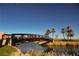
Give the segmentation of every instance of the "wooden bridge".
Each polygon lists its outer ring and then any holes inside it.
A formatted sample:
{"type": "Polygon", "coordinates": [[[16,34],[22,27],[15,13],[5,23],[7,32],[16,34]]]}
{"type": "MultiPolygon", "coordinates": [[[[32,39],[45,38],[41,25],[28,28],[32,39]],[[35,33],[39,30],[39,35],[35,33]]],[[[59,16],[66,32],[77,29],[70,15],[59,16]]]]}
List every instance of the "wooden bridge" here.
{"type": "Polygon", "coordinates": [[[0,43],[0,45],[14,45],[19,42],[30,41],[47,41],[48,42],[53,41],[49,38],[45,38],[43,35],[33,34],[4,34],[2,37],[2,39],[0,43]]]}

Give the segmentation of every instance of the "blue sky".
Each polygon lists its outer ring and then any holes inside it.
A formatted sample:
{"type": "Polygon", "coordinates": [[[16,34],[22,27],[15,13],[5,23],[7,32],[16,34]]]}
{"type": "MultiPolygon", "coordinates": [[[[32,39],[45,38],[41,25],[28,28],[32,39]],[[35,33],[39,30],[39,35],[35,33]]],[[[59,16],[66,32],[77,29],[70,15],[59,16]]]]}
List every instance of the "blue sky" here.
{"type": "Polygon", "coordinates": [[[62,36],[61,31],[60,33],[62,27],[67,27],[65,26],[71,25],[72,29],[73,28],[75,35],[74,37],[78,37],[79,39],[79,25],[78,27],[79,23],[79,10],[78,12],[79,8],[79,5],[77,4],[29,4],[25,3],[27,4],[0,4],[0,32],[13,33],[29,33],[40,34],[44,34],[47,29],[50,28],[55,28],[56,32],[55,35],[59,35],[60,38],[62,36]]]}

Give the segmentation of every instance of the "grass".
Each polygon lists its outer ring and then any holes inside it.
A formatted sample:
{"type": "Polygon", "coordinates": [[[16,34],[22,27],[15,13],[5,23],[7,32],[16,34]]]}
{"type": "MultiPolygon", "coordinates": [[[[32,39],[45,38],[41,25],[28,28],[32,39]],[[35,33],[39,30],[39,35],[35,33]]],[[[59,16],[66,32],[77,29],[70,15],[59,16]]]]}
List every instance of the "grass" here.
{"type": "Polygon", "coordinates": [[[50,51],[46,52],[36,51],[32,49],[30,49],[30,51],[29,49],[27,53],[25,53],[25,56],[76,56],[75,53],[71,52],[66,52],[62,53],[50,51]]]}
{"type": "Polygon", "coordinates": [[[10,56],[12,53],[17,51],[17,49],[12,46],[7,46],[9,45],[2,47],[0,49],[0,56],[10,56]]]}
{"type": "Polygon", "coordinates": [[[79,42],[79,40],[62,40],[60,41],[64,41],[75,42],[79,42]]]}
{"type": "Polygon", "coordinates": [[[47,52],[37,51],[36,51],[32,49],[31,49],[27,51],[27,53],[25,53],[25,55],[26,57],[28,53],[30,55],[28,56],[55,56],[57,54],[52,51],[47,52]]]}

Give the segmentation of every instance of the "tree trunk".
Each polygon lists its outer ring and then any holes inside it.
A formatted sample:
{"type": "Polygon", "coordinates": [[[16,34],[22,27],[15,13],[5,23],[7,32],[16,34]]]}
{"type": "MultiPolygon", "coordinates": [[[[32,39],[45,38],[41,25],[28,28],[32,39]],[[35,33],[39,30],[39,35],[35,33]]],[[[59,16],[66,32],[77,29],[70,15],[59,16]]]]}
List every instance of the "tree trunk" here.
{"type": "Polygon", "coordinates": [[[69,40],[69,36],[67,36],[67,40],[69,40]]]}
{"type": "Polygon", "coordinates": [[[64,33],[63,35],[64,39],[65,39],[64,33]]]}
{"type": "Polygon", "coordinates": [[[71,36],[70,39],[71,41],[71,36]]]}
{"type": "Polygon", "coordinates": [[[52,33],[52,38],[54,38],[54,33],[52,33]]]}

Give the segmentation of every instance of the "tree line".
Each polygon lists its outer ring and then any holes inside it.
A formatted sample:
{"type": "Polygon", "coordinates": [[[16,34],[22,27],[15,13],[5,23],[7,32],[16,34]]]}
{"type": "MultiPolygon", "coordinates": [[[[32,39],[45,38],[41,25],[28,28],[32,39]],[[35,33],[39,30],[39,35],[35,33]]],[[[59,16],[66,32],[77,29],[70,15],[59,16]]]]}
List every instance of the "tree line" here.
{"type": "MultiPolygon", "coordinates": [[[[67,26],[66,28],[61,28],[61,32],[63,36],[63,37],[65,40],[67,36],[67,39],[70,39],[71,41],[71,39],[74,35],[73,28],[72,30],[71,26],[67,26]]],[[[55,31],[56,32],[55,28],[50,28],[52,29],[47,29],[45,35],[45,37],[49,37],[49,34],[52,33],[53,35],[51,36],[54,36],[55,31]]]]}

